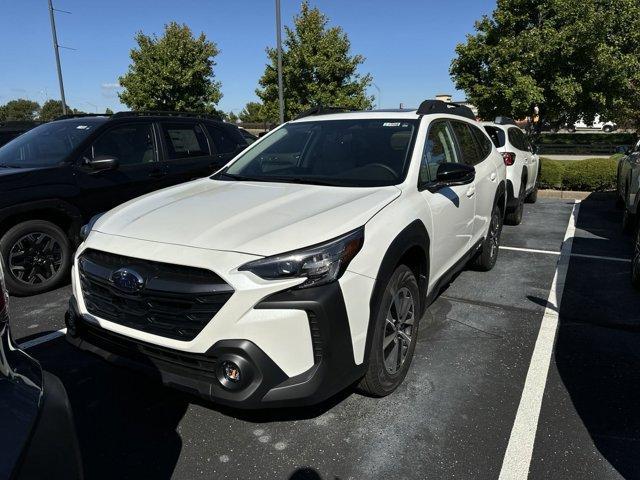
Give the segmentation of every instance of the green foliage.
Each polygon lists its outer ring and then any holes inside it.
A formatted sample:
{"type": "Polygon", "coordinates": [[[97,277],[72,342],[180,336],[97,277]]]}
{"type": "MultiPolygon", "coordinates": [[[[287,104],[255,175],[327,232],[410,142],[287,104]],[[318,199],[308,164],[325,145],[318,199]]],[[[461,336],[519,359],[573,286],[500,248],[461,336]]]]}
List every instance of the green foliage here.
{"type": "Polygon", "coordinates": [[[616,133],[608,134],[588,133],[584,134],[580,133],[563,133],[559,134],[543,134],[536,137],[535,144],[560,144],[583,145],[597,144],[598,145],[631,145],[637,143],[637,138],[635,134],[629,133],[616,133]]]}
{"type": "MultiPolygon", "coordinates": [[[[350,55],[351,44],[341,27],[327,27],[328,19],[318,8],[311,8],[306,0],[302,4],[300,13],[295,17],[293,28],[285,27],[285,38],[283,42],[283,79],[285,103],[285,119],[289,119],[301,112],[317,105],[336,106],[357,109],[370,109],[374,98],[367,95],[366,90],[373,78],[369,74],[361,75],[357,72],[358,68],[365,60],[362,55],[350,55]]],[[[277,48],[267,48],[269,63],[259,81],[260,87],[255,91],[263,104],[263,117],[268,121],[277,122],[278,115],[277,48]]]]}
{"type": "MultiPolygon", "coordinates": [[[[48,99],[43,105],[40,111],[39,120],[44,121],[50,121],[62,115],[63,115],[62,104],[62,100],[58,100],[48,99]]],[[[67,112],[70,113],[75,112],[67,105],[67,112]]]]}
{"type": "Polygon", "coordinates": [[[19,121],[34,120],[40,110],[40,106],[37,102],[26,99],[16,99],[8,102],[4,105],[0,106],[0,121],[19,121]]]}
{"type": "Polygon", "coordinates": [[[214,80],[215,57],[220,53],[215,43],[208,41],[203,32],[196,38],[187,26],[172,22],[165,26],[164,35],[159,38],[155,35],[149,36],[139,31],[135,37],[138,47],[131,50],[130,54],[132,60],[127,73],[118,79],[124,90],[118,94],[121,101],[133,110],[155,110],[215,112],[215,106],[221,98],[220,83],[214,80]]]}
{"type": "Polygon", "coordinates": [[[108,107],[107,107],[105,111],[105,114],[110,115],[112,115],[114,113],[113,110],[108,107]]]}
{"type": "Polygon", "coordinates": [[[539,188],[545,188],[580,191],[604,191],[616,189],[617,166],[620,155],[609,158],[599,158],[576,161],[569,161],[553,160],[541,158],[541,173],[539,179],[539,188]]]}
{"type": "Polygon", "coordinates": [[[259,123],[264,121],[263,107],[260,103],[256,102],[248,102],[239,115],[241,120],[246,123],[259,123]]]}
{"type": "Polygon", "coordinates": [[[533,105],[539,104],[549,119],[572,122],[580,116],[589,122],[598,113],[621,124],[631,121],[640,127],[640,2],[636,0],[498,0],[496,9],[491,17],[486,16],[476,23],[476,33],[467,37],[466,43],[456,46],[457,57],[452,63],[451,72],[457,88],[465,91],[469,101],[478,106],[480,115],[485,118],[492,118],[498,114],[522,118],[531,115],[533,105]]]}
{"type": "Polygon", "coordinates": [[[225,113],[223,111],[222,115],[223,119],[228,122],[231,123],[236,123],[238,119],[239,118],[237,114],[236,115],[233,111],[229,111],[231,112],[225,113]]]}

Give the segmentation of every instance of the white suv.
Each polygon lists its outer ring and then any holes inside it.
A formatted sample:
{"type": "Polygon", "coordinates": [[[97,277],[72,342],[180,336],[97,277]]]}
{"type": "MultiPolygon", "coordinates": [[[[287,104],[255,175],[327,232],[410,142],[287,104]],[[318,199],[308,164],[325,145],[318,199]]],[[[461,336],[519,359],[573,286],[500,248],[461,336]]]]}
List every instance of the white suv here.
{"type": "Polygon", "coordinates": [[[539,158],[524,132],[518,128],[513,120],[507,117],[497,117],[494,122],[484,122],[484,127],[501,154],[507,167],[507,211],[504,222],[511,225],[517,225],[521,223],[523,214],[524,203],[535,203],[537,199],[537,183],[540,170],[540,163],[539,158]]]}
{"type": "Polygon", "coordinates": [[[437,101],[425,101],[418,110],[328,113],[320,108],[281,126],[253,144],[213,176],[152,193],[129,202],[94,220],[83,230],[87,236],[75,255],[67,336],[70,342],[115,362],[142,369],[160,377],[163,382],[218,402],[248,408],[317,403],[357,381],[366,392],[379,396],[391,393],[405,378],[414,351],[420,317],[439,290],[471,259],[479,269],[490,270],[496,262],[506,199],[506,170],[503,159],[469,109],[437,101]]]}

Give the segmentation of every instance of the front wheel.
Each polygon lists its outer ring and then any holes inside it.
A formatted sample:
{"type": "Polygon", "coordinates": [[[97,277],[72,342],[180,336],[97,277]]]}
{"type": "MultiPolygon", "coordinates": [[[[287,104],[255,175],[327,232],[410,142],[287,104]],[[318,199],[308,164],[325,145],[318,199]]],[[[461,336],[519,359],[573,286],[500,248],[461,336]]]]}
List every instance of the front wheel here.
{"type": "Polygon", "coordinates": [[[382,397],[391,393],[401,384],[407,373],[414,353],[418,329],[419,317],[421,310],[421,302],[419,290],[416,278],[412,270],[407,265],[400,265],[396,269],[387,283],[376,311],[372,312],[374,332],[368,360],[367,372],[359,384],[359,388],[368,394],[378,397],[382,397]]]}
{"type": "Polygon", "coordinates": [[[4,268],[6,285],[10,293],[16,295],[26,296],[44,292],[56,286],[67,276],[71,263],[71,252],[69,242],[63,231],[57,226],[49,222],[40,220],[31,220],[16,225],[7,231],[0,241],[0,254],[4,268]]]}
{"type": "Polygon", "coordinates": [[[475,269],[483,271],[489,271],[494,267],[497,260],[499,250],[502,227],[502,217],[500,209],[496,206],[494,206],[489,229],[480,249],[473,261],[472,265],[475,269]]]}

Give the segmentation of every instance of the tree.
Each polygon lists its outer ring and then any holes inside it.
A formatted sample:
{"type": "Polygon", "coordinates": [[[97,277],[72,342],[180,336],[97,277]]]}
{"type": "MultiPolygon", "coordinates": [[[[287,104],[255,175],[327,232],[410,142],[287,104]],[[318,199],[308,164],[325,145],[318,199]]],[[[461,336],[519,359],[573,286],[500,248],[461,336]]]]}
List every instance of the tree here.
{"type": "MultiPolygon", "coordinates": [[[[350,55],[350,40],[340,27],[327,28],[328,18],[317,8],[311,8],[306,0],[302,4],[300,13],[295,17],[293,29],[285,25],[285,37],[283,45],[283,80],[285,103],[285,119],[289,119],[301,112],[316,105],[337,106],[356,109],[370,109],[374,98],[366,95],[366,90],[373,80],[370,74],[361,75],[356,71],[365,59],[362,55],[350,55]]],[[[263,104],[263,116],[268,121],[277,121],[278,113],[277,48],[266,48],[269,63],[259,81],[260,87],[255,91],[263,104]]]]}
{"type": "Polygon", "coordinates": [[[452,61],[451,72],[457,88],[465,91],[468,100],[477,106],[481,117],[492,118],[497,115],[509,115],[519,119],[531,114],[533,106],[538,104],[549,119],[572,122],[581,117],[590,122],[597,113],[607,118],[616,120],[621,114],[620,106],[637,99],[640,93],[640,5],[637,0],[602,1],[598,0],[498,0],[496,9],[491,17],[486,16],[476,23],[476,34],[468,36],[466,42],[456,47],[457,57],[452,61]]]}
{"type": "Polygon", "coordinates": [[[259,123],[264,121],[263,109],[263,105],[257,102],[248,102],[240,113],[239,117],[243,122],[252,123],[259,123]]]}
{"type": "Polygon", "coordinates": [[[231,123],[236,123],[239,117],[232,111],[227,112],[229,113],[224,114],[223,118],[228,122],[231,123]]]}
{"type": "Polygon", "coordinates": [[[112,109],[108,107],[107,107],[105,111],[105,114],[108,115],[112,115],[114,113],[112,109]]]}
{"type": "MultiPolygon", "coordinates": [[[[43,105],[40,111],[39,120],[44,121],[50,121],[62,115],[63,115],[62,106],[62,101],[58,100],[48,99],[43,105]]],[[[67,104],[66,108],[68,113],[72,113],[73,111],[67,104]]]]}
{"type": "Polygon", "coordinates": [[[132,60],[127,73],[118,79],[124,90],[118,94],[121,101],[133,110],[205,111],[212,112],[222,96],[219,82],[215,81],[213,69],[216,64],[214,60],[219,51],[215,43],[208,41],[203,32],[196,39],[189,27],[172,22],[165,26],[164,35],[159,38],[155,35],[149,36],[139,31],[135,37],[138,47],[131,50],[130,54],[132,60]]]}
{"type": "Polygon", "coordinates": [[[6,105],[0,106],[0,121],[19,121],[34,120],[40,110],[40,106],[37,102],[26,99],[17,99],[8,101],[6,105]]]}

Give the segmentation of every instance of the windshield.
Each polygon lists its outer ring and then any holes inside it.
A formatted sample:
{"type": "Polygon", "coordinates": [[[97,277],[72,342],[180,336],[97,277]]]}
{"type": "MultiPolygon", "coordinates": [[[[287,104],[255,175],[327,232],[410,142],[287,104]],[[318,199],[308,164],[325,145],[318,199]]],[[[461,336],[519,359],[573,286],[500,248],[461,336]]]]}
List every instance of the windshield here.
{"type": "Polygon", "coordinates": [[[238,160],[214,177],[221,180],[252,180],[256,181],[302,183],[353,187],[386,186],[401,183],[405,177],[414,137],[420,120],[378,119],[359,119],[353,120],[313,121],[294,123],[285,125],[242,155],[238,160]]]}
{"type": "Polygon", "coordinates": [[[107,119],[94,119],[90,121],[80,119],[71,121],[52,122],[37,127],[16,138],[0,148],[0,166],[17,167],[30,167],[53,166],[65,160],[68,154],[92,132],[102,124],[107,119]]]}

